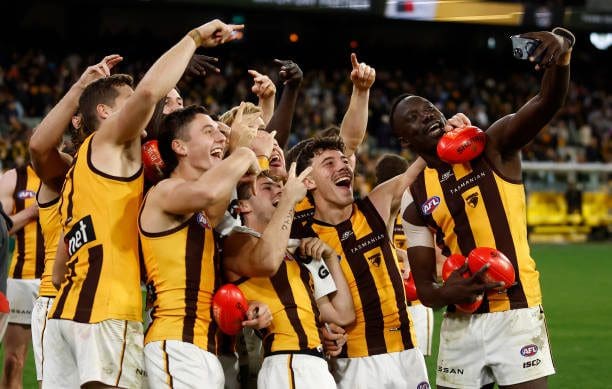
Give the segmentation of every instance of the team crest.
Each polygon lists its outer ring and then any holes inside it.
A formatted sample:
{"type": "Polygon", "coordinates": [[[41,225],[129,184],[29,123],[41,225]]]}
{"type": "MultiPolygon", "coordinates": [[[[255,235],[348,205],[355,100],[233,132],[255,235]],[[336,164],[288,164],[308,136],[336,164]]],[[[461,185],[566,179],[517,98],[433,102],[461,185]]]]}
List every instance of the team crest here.
{"type": "Polygon", "coordinates": [[[199,212],[197,215],[196,220],[199,225],[206,229],[210,229],[211,227],[207,219],[203,213],[204,212],[199,212]]]}
{"type": "Polygon", "coordinates": [[[36,194],[34,191],[29,190],[22,190],[17,193],[17,198],[21,200],[24,200],[29,198],[33,198],[37,195],[36,194]]]}
{"type": "Polygon", "coordinates": [[[479,196],[477,192],[475,192],[467,197],[466,200],[467,204],[473,208],[475,208],[477,205],[479,200],[479,196]]]}
{"type": "Polygon", "coordinates": [[[367,258],[370,263],[375,266],[378,267],[380,266],[381,258],[381,254],[379,253],[375,253],[375,254],[367,258]]]}
{"type": "Polygon", "coordinates": [[[437,207],[441,202],[440,197],[438,196],[433,196],[423,203],[421,207],[421,212],[422,210],[423,215],[428,215],[432,213],[437,207]]]}

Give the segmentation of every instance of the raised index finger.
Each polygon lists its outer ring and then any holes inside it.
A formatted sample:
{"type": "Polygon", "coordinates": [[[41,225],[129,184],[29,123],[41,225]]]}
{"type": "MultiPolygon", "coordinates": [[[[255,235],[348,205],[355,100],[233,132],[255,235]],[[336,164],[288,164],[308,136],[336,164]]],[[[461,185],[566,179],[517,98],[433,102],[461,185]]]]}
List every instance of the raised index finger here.
{"type": "Polygon", "coordinates": [[[358,61],[355,53],[351,53],[351,59],[352,67],[353,69],[357,69],[359,67],[359,63],[358,61]]]}
{"type": "Polygon", "coordinates": [[[296,164],[297,163],[293,162],[292,163],[289,170],[288,175],[289,178],[292,178],[296,176],[296,164]]]}

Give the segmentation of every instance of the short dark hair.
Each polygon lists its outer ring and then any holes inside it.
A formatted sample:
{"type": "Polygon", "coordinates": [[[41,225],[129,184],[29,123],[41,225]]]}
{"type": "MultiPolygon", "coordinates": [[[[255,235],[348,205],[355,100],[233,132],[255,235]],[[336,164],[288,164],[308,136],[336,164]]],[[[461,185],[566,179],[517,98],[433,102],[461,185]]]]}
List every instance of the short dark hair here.
{"type": "Polygon", "coordinates": [[[124,74],[116,74],[96,80],[88,85],[83,92],[79,100],[79,111],[82,115],[83,127],[87,135],[97,130],[100,123],[97,114],[97,104],[104,104],[112,107],[116,98],[119,94],[118,88],[125,85],[133,87],[133,79],[130,75],[124,74]]]}
{"type": "Polygon", "coordinates": [[[318,154],[326,150],[337,150],[344,153],[345,147],[342,139],[338,136],[332,136],[328,137],[316,137],[307,142],[299,153],[297,159],[296,173],[298,175],[311,165],[312,158],[318,154]]]}
{"type": "Polygon", "coordinates": [[[395,134],[395,130],[394,125],[395,127],[394,118],[394,114],[398,104],[403,100],[406,98],[410,97],[415,96],[414,94],[406,93],[395,98],[392,104],[389,116],[389,124],[391,128],[393,134],[395,134]]]}
{"type": "Polygon", "coordinates": [[[376,182],[375,186],[392,178],[398,175],[403,173],[408,167],[408,162],[402,157],[398,155],[394,154],[383,154],[378,161],[375,168],[376,182]]]}
{"type": "Polygon", "coordinates": [[[341,128],[335,125],[331,125],[327,127],[318,131],[314,134],[318,137],[322,137],[339,136],[341,128]]]}
{"type": "Polygon", "coordinates": [[[191,105],[190,106],[177,110],[165,116],[160,123],[158,135],[158,146],[160,154],[165,166],[164,173],[166,177],[175,169],[178,164],[178,159],[172,147],[172,141],[175,139],[180,139],[188,141],[189,139],[184,130],[197,114],[201,114],[208,115],[208,112],[203,106],[191,105]]]}
{"type": "Polygon", "coordinates": [[[297,162],[297,159],[302,149],[310,142],[312,142],[312,138],[310,138],[302,140],[295,145],[287,151],[285,153],[285,162],[287,166],[290,166],[292,162],[297,162]]]}

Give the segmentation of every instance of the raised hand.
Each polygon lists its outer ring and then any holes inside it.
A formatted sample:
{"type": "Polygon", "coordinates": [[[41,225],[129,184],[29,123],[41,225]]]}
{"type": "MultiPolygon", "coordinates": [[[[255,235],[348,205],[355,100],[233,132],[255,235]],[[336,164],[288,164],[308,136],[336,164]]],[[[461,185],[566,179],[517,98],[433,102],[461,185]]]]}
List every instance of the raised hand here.
{"type": "Polygon", "coordinates": [[[537,70],[546,68],[554,64],[557,64],[562,58],[572,47],[572,43],[566,38],[548,31],[541,31],[539,32],[531,32],[519,35],[522,37],[538,40],[540,43],[529,58],[530,62],[535,63],[535,69],[537,70]]]}
{"type": "Polygon", "coordinates": [[[335,251],[328,245],[317,237],[310,237],[301,239],[300,247],[300,251],[303,256],[310,257],[314,259],[322,259],[326,260],[336,255],[335,251]]]}
{"type": "Polygon", "coordinates": [[[243,112],[245,108],[245,103],[241,102],[235,118],[231,125],[229,147],[230,152],[240,147],[250,147],[252,141],[257,134],[257,127],[255,123],[259,117],[255,115],[244,115],[243,112]]]}
{"type": "Polygon", "coordinates": [[[198,77],[203,77],[208,73],[206,72],[220,73],[220,69],[215,66],[218,62],[218,58],[204,55],[194,54],[189,63],[185,71],[185,75],[193,76],[198,77]]]}
{"type": "Polygon", "coordinates": [[[248,70],[248,72],[253,78],[254,83],[251,89],[253,93],[257,95],[261,99],[266,99],[274,96],[276,92],[276,88],[274,84],[271,79],[267,76],[260,73],[254,70],[248,70]]]}
{"type": "Polygon", "coordinates": [[[351,80],[356,88],[362,90],[368,90],[372,86],[374,82],[376,77],[376,73],[374,68],[368,65],[363,62],[359,63],[355,53],[352,53],[351,56],[352,70],[350,74],[351,80]]]}
{"type": "Polygon", "coordinates": [[[213,47],[235,40],[242,38],[243,34],[244,25],[227,24],[217,19],[215,19],[195,29],[199,35],[201,40],[200,45],[204,47],[213,47]]]}
{"type": "Polygon", "coordinates": [[[256,156],[264,156],[269,159],[271,155],[274,148],[275,144],[274,138],[276,134],[276,131],[268,132],[263,130],[259,130],[250,145],[251,150],[252,149],[256,156]]]}
{"type": "Polygon", "coordinates": [[[78,82],[82,87],[86,87],[93,82],[101,78],[110,76],[112,68],[124,59],[123,57],[117,54],[113,54],[104,57],[100,62],[94,65],[87,67],[86,69],[80,77],[78,82]]]}
{"type": "Polygon", "coordinates": [[[294,62],[290,60],[284,60],[276,59],[273,61],[281,66],[279,74],[280,78],[285,86],[294,86],[296,87],[300,85],[303,79],[303,73],[299,66],[294,62]]]}
{"type": "Polygon", "coordinates": [[[296,162],[292,163],[288,173],[288,178],[283,188],[283,197],[288,199],[296,204],[303,199],[306,195],[307,190],[305,185],[303,181],[306,177],[311,171],[312,167],[306,168],[300,175],[296,177],[296,162]]]}

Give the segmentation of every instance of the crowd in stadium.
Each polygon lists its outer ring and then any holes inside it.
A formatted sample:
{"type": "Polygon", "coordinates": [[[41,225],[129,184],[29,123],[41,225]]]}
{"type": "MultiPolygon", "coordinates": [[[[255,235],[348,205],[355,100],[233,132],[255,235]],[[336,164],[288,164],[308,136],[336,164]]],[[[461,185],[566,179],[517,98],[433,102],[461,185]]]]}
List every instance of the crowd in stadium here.
{"type": "MultiPolygon", "coordinates": [[[[536,75],[528,72],[494,75],[468,69],[449,69],[443,72],[432,72],[415,77],[399,69],[384,69],[377,67],[377,80],[372,89],[367,147],[360,155],[368,167],[364,170],[370,183],[373,179],[374,160],[383,150],[398,150],[387,123],[391,100],[402,92],[418,93],[430,99],[448,116],[456,112],[463,112],[479,127],[486,129],[494,118],[502,117],[520,106],[536,93],[538,86],[536,75]]],[[[5,56],[0,63],[0,161],[2,170],[24,164],[27,159],[27,141],[32,129],[78,77],[86,65],[94,61],[94,57],[74,54],[61,58],[49,58],[45,52],[39,50],[5,56]]],[[[587,83],[572,82],[565,106],[551,122],[523,152],[524,160],[566,162],[612,162],[612,99],[601,80],[594,79],[587,83]]],[[[346,75],[346,69],[326,69],[305,69],[304,79],[294,120],[293,132],[289,142],[290,146],[320,129],[339,124],[347,106],[350,93],[350,81],[346,75]]],[[[231,61],[223,61],[220,74],[211,74],[188,84],[182,92],[186,104],[202,103],[214,114],[219,114],[243,100],[256,100],[250,89],[253,78],[231,61]]],[[[122,65],[128,73],[141,76],[145,69],[146,61],[130,59],[129,63],[122,65]]],[[[266,64],[259,71],[277,80],[276,69],[266,64]]]]}

